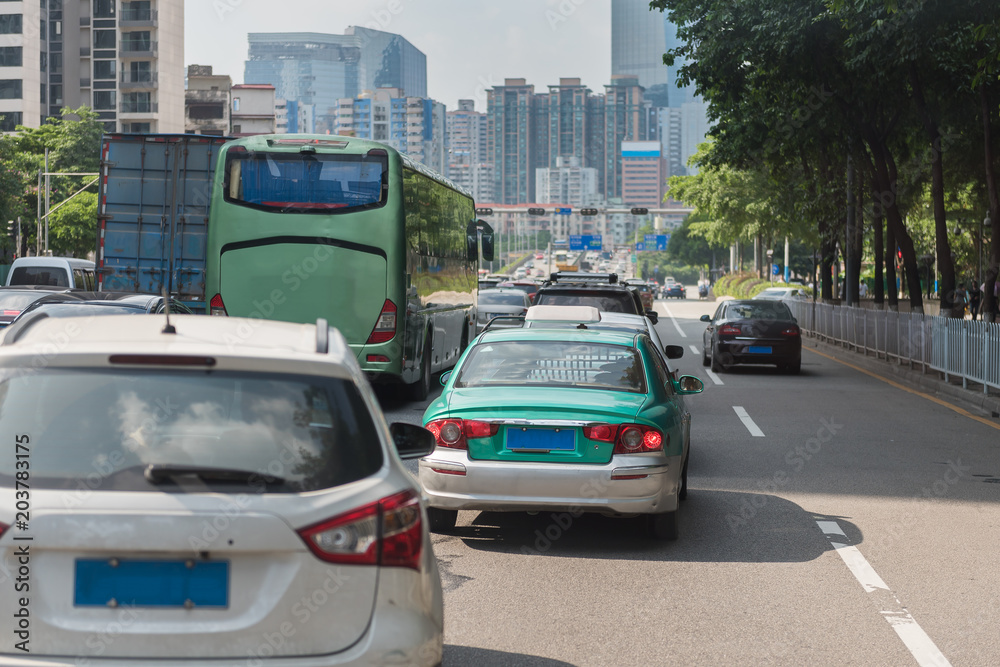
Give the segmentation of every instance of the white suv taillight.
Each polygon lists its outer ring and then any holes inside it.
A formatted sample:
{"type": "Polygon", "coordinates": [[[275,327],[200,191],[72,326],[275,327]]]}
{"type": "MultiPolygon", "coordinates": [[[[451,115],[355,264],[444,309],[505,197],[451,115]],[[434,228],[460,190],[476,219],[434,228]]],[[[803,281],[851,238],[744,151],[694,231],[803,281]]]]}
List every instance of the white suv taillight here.
{"type": "Polygon", "coordinates": [[[420,556],[422,548],[422,529],[419,496],[414,491],[404,491],[315,525],[298,531],[315,556],[325,561],[342,564],[359,564],[401,567],[420,569],[420,556]]]}
{"type": "Polygon", "coordinates": [[[210,301],[209,314],[215,316],[226,316],[228,315],[222,299],[221,294],[215,294],[210,301]]]}
{"type": "Polygon", "coordinates": [[[387,299],[384,304],[374,328],[367,342],[369,344],[375,344],[388,342],[395,336],[397,319],[396,315],[397,311],[395,304],[387,299]]]}

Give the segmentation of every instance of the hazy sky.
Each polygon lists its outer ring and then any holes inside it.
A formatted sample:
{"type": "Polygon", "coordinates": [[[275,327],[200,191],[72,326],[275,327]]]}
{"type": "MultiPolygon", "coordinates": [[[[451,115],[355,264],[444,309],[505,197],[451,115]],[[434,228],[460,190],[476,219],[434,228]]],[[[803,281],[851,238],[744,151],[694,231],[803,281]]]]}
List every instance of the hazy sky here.
{"type": "Polygon", "coordinates": [[[427,55],[428,95],[454,109],[458,99],[475,99],[479,110],[486,111],[486,89],[503,83],[504,78],[525,78],[542,93],[562,77],[580,77],[594,92],[602,93],[610,78],[610,0],[185,0],[185,64],[213,65],[216,74],[229,74],[235,83],[242,83],[249,32],[314,32],[342,34],[349,25],[360,25],[400,34],[427,55]]]}

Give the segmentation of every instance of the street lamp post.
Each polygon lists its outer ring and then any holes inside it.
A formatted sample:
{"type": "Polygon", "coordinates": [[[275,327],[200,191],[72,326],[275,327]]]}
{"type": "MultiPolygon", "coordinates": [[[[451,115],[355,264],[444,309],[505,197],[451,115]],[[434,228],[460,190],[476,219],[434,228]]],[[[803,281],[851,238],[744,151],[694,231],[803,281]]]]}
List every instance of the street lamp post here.
{"type": "Polygon", "coordinates": [[[773,285],[773,278],[774,274],[773,267],[773,249],[767,249],[766,253],[768,260],[768,266],[769,280],[773,285]]]}

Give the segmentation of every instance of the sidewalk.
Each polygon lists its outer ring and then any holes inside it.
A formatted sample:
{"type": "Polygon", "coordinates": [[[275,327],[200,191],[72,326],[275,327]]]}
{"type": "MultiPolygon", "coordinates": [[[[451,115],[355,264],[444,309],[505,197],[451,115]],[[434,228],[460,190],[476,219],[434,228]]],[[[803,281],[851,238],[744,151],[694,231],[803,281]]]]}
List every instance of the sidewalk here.
{"type": "Polygon", "coordinates": [[[976,385],[968,389],[963,389],[960,379],[946,382],[942,373],[928,369],[926,373],[922,372],[918,366],[912,370],[908,364],[901,365],[894,361],[877,358],[871,354],[867,356],[860,352],[847,349],[840,345],[823,341],[811,336],[805,335],[802,340],[804,350],[812,349],[863,369],[884,378],[896,381],[966,408],[970,411],[981,416],[995,419],[1000,425],[1000,394],[994,391],[988,395],[983,393],[982,385],[976,385]]]}

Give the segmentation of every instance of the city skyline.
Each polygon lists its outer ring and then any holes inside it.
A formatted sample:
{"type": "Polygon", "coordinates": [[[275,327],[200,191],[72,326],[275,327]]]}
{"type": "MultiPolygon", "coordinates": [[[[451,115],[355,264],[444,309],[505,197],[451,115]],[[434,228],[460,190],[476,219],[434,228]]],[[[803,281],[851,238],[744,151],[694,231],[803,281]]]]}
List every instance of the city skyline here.
{"type": "Polygon", "coordinates": [[[445,104],[449,110],[458,108],[458,99],[474,99],[478,111],[486,111],[486,91],[509,77],[522,77],[540,88],[557,83],[560,77],[578,77],[595,92],[603,90],[611,75],[611,9],[609,0],[512,0],[504,4],[475,7],[459,0],[436,0],[433,9],[419,7],[411,0],[365,0],[357,1],[287,0],[287,10],[275,16],[272,4],[262,0],[219,0],[212,2],[186,0],[185,64],[212,65],[217,73],[229,74],[235,83],[243,82],[244,66],[248,53],[248,32],[321,32],[341,35],[351,24],[400,34],[427,56],[428,96],[445,104]]]}

